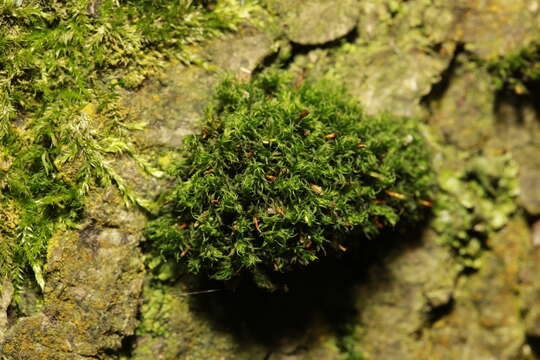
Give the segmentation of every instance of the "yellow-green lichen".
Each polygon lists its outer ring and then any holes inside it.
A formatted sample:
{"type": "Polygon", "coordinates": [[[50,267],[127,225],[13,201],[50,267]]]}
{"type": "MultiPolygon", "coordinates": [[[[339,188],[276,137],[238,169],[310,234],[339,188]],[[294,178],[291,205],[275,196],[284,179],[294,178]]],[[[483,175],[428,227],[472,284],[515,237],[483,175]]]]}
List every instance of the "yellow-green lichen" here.
{"type": "Polygon", "coordinates": [[[518,170],[517,164],[512,160],[511,154],[498,155],[480,155],[472,156],[447,148],[446,160],[441,156],[437,157],[436,165],[438,169],[438,182],[441,189],[436,200],[434,208],[435,216],[432,225],[434,230],[438,232],[440,241],[450,245],[456,249],[464,267],[479,268],[481,259],[479,255],[485,244],[485,240],[503,227],[517,209],[516,199],[519,194],[518,180],[517,176],[518,170]]]}

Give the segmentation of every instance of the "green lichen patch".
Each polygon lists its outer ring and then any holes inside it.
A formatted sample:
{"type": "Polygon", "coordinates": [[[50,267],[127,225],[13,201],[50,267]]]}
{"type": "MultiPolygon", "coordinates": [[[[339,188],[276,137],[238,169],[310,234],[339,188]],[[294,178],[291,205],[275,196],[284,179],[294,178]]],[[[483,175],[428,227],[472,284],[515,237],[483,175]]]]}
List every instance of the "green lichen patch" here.
{"type": "Polygon", "coordinates": [[[136,236],[115,228],[101,228],[92,224],[79,231],[69,231],[58,233],[51,239],[48,248],[46,273],[47,279],[41,311],[19,320],[8,331],[4,342],[0,347],[0,353],[10,359],[18,358],[29,359],[61,359],[108,358],[105,354],[120,349],[123,337],[133,335],[137,322],[136,315],[139,308],[139,296],[143,287],[144,271],[136,236]]]}
{"type": "Polygon", "coordinates": [[[462,267],[478,269],[482,263],[480,255],[486,239],[505,226],[512,214],[517,210],[516,199],[519,193],[517,173],[519,169],[510,154],[500,155],[478,155],[473,157],[447,149],[446,160],[441,157],[435,163],[438,170],[438,182],[441,190],[438,194],[434,214],[433,229],[439,233],[439,240],[457,250],[462,267]]]}
{"type": "Polygon", "coordinates": [[[428,152],[415,120],[384,115],[368,117],[356,102],[340,88],[330,83],[306,83],[298,87],[286,73],[273,71],[262,75],[247,84],[227,79],[218,87],[215,102],[204,121],[202,133],[184,139],[186,159],[177,164],[174,173],[178,183],[166,197],[161,214],[147,228],[147,235],[159,252],[180,260],[186,260],[188,268],[192,273],[203,273],[220,280],[229,279],[244,271],[253,273],[259,285],[268,285],[266,275],[274,271],[283,272],[310,263],[327,254],[340,253],[376,237],[383,228],[392,228],[398,224],[417,221],[429,199],[432,182],[428,152]]]}

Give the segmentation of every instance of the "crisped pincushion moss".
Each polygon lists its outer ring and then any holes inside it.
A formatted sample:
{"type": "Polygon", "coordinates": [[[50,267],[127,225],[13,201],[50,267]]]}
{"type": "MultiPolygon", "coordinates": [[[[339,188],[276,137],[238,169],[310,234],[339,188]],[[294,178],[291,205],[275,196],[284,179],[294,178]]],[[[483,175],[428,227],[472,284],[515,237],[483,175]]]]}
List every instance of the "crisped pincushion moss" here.
{"type": "Polygon", "coordinates": [[[386,115],[368,116],[352,98],[341,89],[329,83],[306,83],[296,88],[286,73],[274,71],[259,76],[247,84],[227,79],[218,87],[214,104],[208,111],[201,134],[188,137],[184,141],[185,160],[176,166],[177,185],[167,196],[160,216],[148,225],[147,235],[161,253],[187,261],[188,267],[194,273],[204,273],[215,279],[228,279],[245,270],[255,273],[257,279],[271,271],[286,271],[298,265],[306,265],[322,256],[346,250],[376,237],[383,228],[392,227],[401,222],[419,221],[422,206],[429,205],[428,198],[433,182],[429,164],[428,150],[414,120],[386,115]]]}

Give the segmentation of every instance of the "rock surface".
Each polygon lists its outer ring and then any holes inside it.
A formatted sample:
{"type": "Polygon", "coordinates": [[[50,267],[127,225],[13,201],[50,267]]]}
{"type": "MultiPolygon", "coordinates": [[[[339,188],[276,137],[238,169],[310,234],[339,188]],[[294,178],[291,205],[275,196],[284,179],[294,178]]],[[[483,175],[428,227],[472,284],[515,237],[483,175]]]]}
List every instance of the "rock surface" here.
{"type": "Polygon", "coordinates": [[[141,147],[153,147],[160,146],[170,148],[178,147],[181,143],[184,136],[194,133],[209,101],[212,87],[219,78],[223,76],[223,72],[229,72],[243,79],[248,79],[255,68],[268,56],[273,52],[273,42],[266,33],[251,26],[246,26],[237,33],[229,36],[211,41],[198,51],[201,57],[207,59],[208,63],[206,67],[178,65],[172,66],[158,79],[150,82],[137,93],[128,95],[126,104],[134,118],[134,122],[144,122],[149,124],[138,137],[141,147]]]}
{"type": "Polygon", "coordinates": [[[455,32],[456,37],[466,43],[466,49],[485,60],[491,60],[497,57],[517,52],[537,39],[537,32],[540,26],[540,2],[536,0],[463,0],[456,2],[456,12],[460,17],[460,23],[455,32]]]}
{"type": "Polygon", "coordinates": [[[510,359],[521,358],[528,352],[525,343],[525,326],[521,314],[524,299],[520,284],[523,272],[528,270],[527,260],[532,249],[526,223],[517,217],[504,230],[487,242],[494,252],[485,253],[482,259],[483,264],[478,273],[460,278],[455,291],[455,301],[452,311],[446,316],[442,317],[423,333],[420,343],[426,350],[420,358],[461,359],[510,359]]]}
{"type": "Polygon", "coordinates": [[[0,285],[0,345],[4,341],[5,333],[8,328],[8,313],[7,315],[8,308],[11,303],[14,290],[13,286],[10,281],[4,280],[0,285]]]}
{"type": "Polygon", "coordinates": [[[334,41],[350,33],[356,26],[358,19],[358,0],[342,0],[338,3],[332,0],[293,1],[281,0],[269,0],[267,1],[282,17],[282,25],[287,36],[292,42],[302,45],[319,45],[334,41]]]}
{"type": "Polygon", "coordinates": [[[1,353],[8,358],[17,359],[74,359],[105,358],[108,351],[121,349],[123,337],[133,334],[137,323],[136,317],[144,276],[144,270],[140,252],[137,246],[140,238],[115,228],[102,228],[91,224],[79,231],[60,233],[50,242],[46,272],[47,281],[44,293],[44,305],[43,312],[19,320],[8,332],[1,353]]]}
{"type": "Polygon", "coordinates": [[[189,301],[189,296],[184,294],[175,287],[152,288],[146,285],[144,295],[145,300],[142,309],[142,319],[139,330],[145,333],[137,338],[131,359],[143,360],[151,358],[156,359],[228,359],[237,358],[240,349],[230,334],[214,331],[209,324],[190,310],[189,301]]]}
{"type": "Polygon", "coordinates": [[[510,359],[525,358],[532,351],[526,343],[525,335],[538,335],[539,313],[539,283],[533,274],[537,271],[536,259],[539,252],[532,247],[526,223],[517,217],[499,234],[489,240],[489,245],[493,250],[482,257],[482,266],[477,273],[456,278],[450,255],[435,244],[427,244],[405,251],[380,269],[374,269],[367,286],[359,289],[362,294],[360,326],[357,331],[358,345],[366,359],[510,359]]]}
{"type": "Polygon", "coordinates": [[[374,114],[383,111],[387,111],[404,116],[419,115],[423,112],[420,105],[421,98],[430,92],[432,85],[440,81],[442,72],[447,68],[452,58],[456,44],[451,35],[454,27],[455,19],[452,8],[443,1],[427,2],[415,1],[402,3],[390,1],[363,1],[359,4],[360,16],[358,30],[358,39],[336,51],[330,58],[317,61],[314,65],[300,65],[307,74],[314,73],[315,77],[329,76],[344,84],[348,91],[357,96],[367,112],[374,114]],[[430,28],[428,31],[417,30],[430,28]]]}
{"type": "Polygon", "coordinates": [[[467,151],[480,151],[487,141],[494,135],[496,118],[492,111],[495,104],[495,90],[489,74],[484,70],[466,60],[464,56],[459,55],[456,59],[453,69],[452,80],[444,92],[444,96],[431,102],[431,108],[432,114],[429,120],[431,126],[444,141],[467,151]]]}
{"type": "Polygon", "coordinates": [[[519,178],[521,191],[520,198],[521,205],[532,215],[540,215],[540,172],[540,140],[540,112],[537,107],[536,98],[532,95],[522,95],[501,93],[497,102],[495,115],[497,119],[496,136],[486,147],[503,151],[510,151],[520,166],[519,178]]]}
{"type": "Polygon", "coordinates": [[[420,243],[397,248],[382,264],[371,269],[368,281],[358,289],[358,310],[360,315],[356,332],[358,348],[367,359],[417,359],[415,354],[424,346],[418,342],[418,337],[422,330],[431,320],[430,315],[439,309],[451,306],[458,269],[451,253],[447,247],[437,244],[433,233],[426,233],[420,243]]]}

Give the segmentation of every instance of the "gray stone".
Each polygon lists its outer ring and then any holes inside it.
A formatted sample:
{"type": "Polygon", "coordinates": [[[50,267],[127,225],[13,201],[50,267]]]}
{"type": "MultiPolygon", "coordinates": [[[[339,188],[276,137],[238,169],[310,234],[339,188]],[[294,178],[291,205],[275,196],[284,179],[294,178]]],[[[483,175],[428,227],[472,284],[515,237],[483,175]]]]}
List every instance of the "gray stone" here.
{"type": "Polygon", "coordinates": [[[69,231],[57,234],[49,244],[43,312],[19,320],[8,332],[1,350],[3,355],[15,359],[78,359],[100,357],[107,351],[120,349],[123,337],[133,334],[137,323],[136,315],[139,307],[139,299],[143,284],[144,272],[141,255],[137,247],[140,238],[118,229],[97,227],[90,225],[79,231],[69,231]]]}
{"type": "Polygon", "coordinates": [[[465,48],[484,60],[493,60],[500,56],[504,56],[515,53],[537,40],[540,27],[540,2],[535,0],[461,0],[456,3],[456,14],[460,14],[459,25],[455,31],[455,37],[466,43],[465,48]]]}
{"type": "Polygon", "coordinates": [[[445,143],[449,143],[462,149],[472,151],[482,149],[485,144],[495,133],[495,127],[496,119],[493,111],[495,100],[495,89],[490,76],[484,69],[472,63],[468,62],[465,56],[459,56],[456,60],[453,76],[442,98],[436,99],[430,104],[432,113],[428,121],[435,132],[445,143]]]}
{"type": "Polygon", "coordinates": [[[458,271],[448,248],[435,242],[434,234],[429,232],[424,235],[421,243],[400,247],[382,264],[373,268],[370,273],[369,281],[360,287],[358,292],[360,317],[358,321],[358,349],[369,359],[417,359],[416,355],[419,348],[418,335],[426,324],[428,314],[434,307],[446,305],[451,300],[458,271]]]}
{"type": "Polygon", "coordinates": [[[338,2],[330,0],[291,1],[283,0],[271,0],[270,3],[281,15],[283,19],[283,26],[286,34],[289,39],[294,42],[303,45],[315,45],[327,43],[338,39],[350,33],[355,27],[358,20],[359,10],[357,0],[341,0],[338,2]]]}

